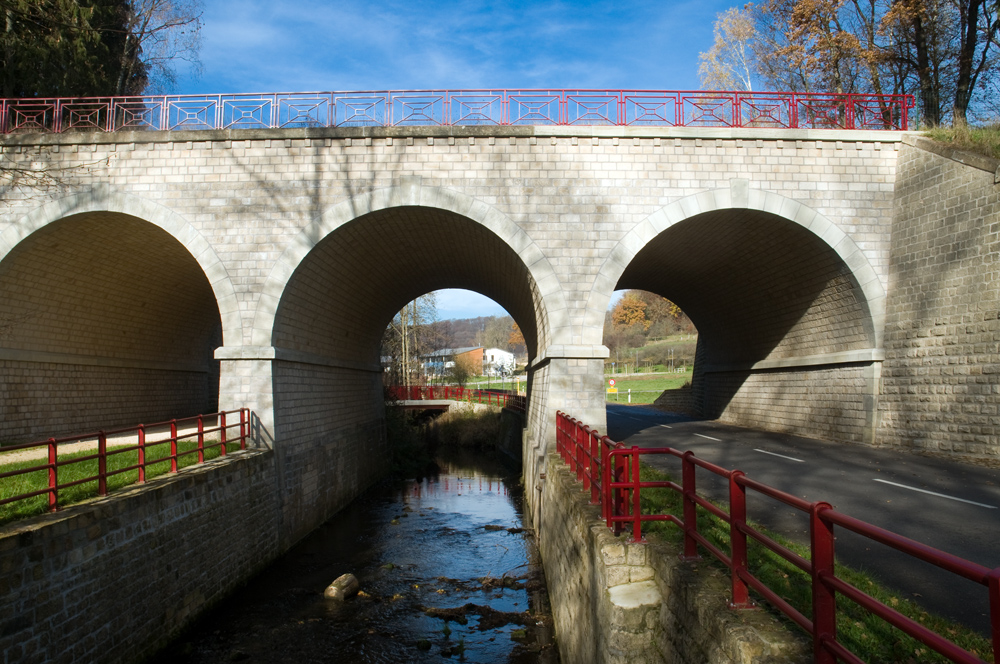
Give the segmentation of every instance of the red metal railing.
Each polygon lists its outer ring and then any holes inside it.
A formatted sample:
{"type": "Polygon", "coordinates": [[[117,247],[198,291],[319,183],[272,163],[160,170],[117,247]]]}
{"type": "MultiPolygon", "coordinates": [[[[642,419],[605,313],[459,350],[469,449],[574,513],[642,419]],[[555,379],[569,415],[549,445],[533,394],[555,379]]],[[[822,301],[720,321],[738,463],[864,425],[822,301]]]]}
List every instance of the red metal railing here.
{"type": "Polygon", "coordinates": [[[472,389],[459,386],[392,386],[386,388],[389,396],[393,399],[401,401],[438,400],[451,400],[471,402],[508,408],[522,413],[526,412],[527,403],[526,396],[499,391],[472,389]]]}
{"type": "Polygon", "coordinates": [[[985,664],[982,660],[836,576],[834,525],[845,529],[984,586],[989,596],[994,664],[1000,664],[1000,567],[992,570],[838,512],[825,502],[811,503],[746,477],[742,471],[726,469],[673,448],[626,448],[561,412],[557,414],[557,450],[591,495],[591,502],[601,504],[605,523],[617,533],[625,523],[631,526],[633,540],[642,540],[642,522],[665,521],[676,524],[684,533],[684,558],[697,558],[700,545],[731,570],[732,608],[751,607],[749,591],[753,589],[812,636],[815,663],[832,664],[838,661],[860,664],[865,663],[836,640],[836,597],[838,593],[954,662],[966,664],[985,664]],[[810,515],[811,560],[804,558],[747,524],[747,488],[810,515]],[[747,536],[810,575],[812,586],[812,616],[806,617],[757,578],[748,568],[747,536]],[[669,455],[682,460],[682,483],[641,481],[639,457],[643,455],[669,455]],[[646,488],[668,488],[682,496],[682,515],[640,513],[640,492],[646,488]],[[696,492],[696,470],[700,468],[726,479],[729,486],[728,513],[696,492]],[[698,532],[697,507],[704,509],[730,526],[730,556],[722,551],[698,532]]]}
{"type": "Polygon", "coordinates": [[[48,484],[46,488],[13,496],[0,500],[0,505],[11,503],[47,494],[49,511],[58,510],[60,491],[82,484],[97,481],[99,496],[107,495],[107,479],[131,471],[137,471],[137,483],[145,483],[148,466],[170,461],[170,473],[177,473],[179,459],[188,455],[197,455],[197,463],[204,463],[206,449],[218,448],[221,456],[226,455],[226,444],[239,441],[241,451],[245,449],[249,434],[250,414],[247,408],[147,425],[141,424],[131,427],[59,438],[50,438],[45,441],[5,446],[2,452],[8,453],[47,449],[47,462],[39,465],[0,473],[0,480],[48,470],[48,484]],[[60,483],[59,469],[97,459],[99,472],[95,475],[60,483]],[[59,459],[59,445],[96,441],[96,451],[70,459],[59,459]],[[108,459],[129,452],[137,452],[137,462],[129,466],[108,471],[108,459]],[[158,458],[148,458],[147,448],[169,444],[169,454],[158,458]],[[136,436],[136,444],[115,444],[109,448],[108,437],[136,436]],[[154,441],[147,441],[147,431],[169,427],[169,434],[154,441]],[[178,452],[178,441],[197,440],[197,446],[193,450],[178,452]],[[216,434],[220,441],[206,444],[205,436],[216,434]],[[178,433],[184,427],[194,427],[194,432],[178,433]],[[206,421],[213,423],[206,428],[206,421]]]}
{"type": "Polygon", "coordinates": [[[0,133],[29,132],[248,129],[305,127],[530,125],[597,126],[680,126],[907,130],[913,95],[888,95],[775,92],[580,90],[452,90],[284,93],[77,98],[0,99],[0,133]]]}

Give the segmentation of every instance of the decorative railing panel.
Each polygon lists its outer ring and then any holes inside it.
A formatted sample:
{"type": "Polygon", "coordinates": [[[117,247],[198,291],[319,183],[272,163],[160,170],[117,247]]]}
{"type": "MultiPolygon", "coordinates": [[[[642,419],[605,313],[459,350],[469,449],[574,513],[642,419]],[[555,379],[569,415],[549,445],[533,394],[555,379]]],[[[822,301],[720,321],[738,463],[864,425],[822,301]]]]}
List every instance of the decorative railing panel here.
{"type": "Polygon", "coordinates": [[[309,127],[405,126],[642,126],[743,127],[891,130],[906,130],[914,99],[911,95],[895,95],[759,92],[567,90],[436,90],[418,91],[329,92],[38,99],[0,99],[0,133],[61,133],[69,131],[102,132],[160,130],[250,129],[309,127]]]}

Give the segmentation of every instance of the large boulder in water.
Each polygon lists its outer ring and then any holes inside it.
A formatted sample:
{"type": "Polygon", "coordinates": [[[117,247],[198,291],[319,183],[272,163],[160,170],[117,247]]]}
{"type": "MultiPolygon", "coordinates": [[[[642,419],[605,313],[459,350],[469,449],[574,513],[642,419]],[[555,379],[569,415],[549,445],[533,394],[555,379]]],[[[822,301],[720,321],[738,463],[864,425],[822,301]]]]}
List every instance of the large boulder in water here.
{"type": "Polygon", "coordinates": [[[342,601],[357,594],[360,590],[360,586],[359,582],[353,574],[348,573],[339,577],[330,584],[324,591],[324,597],[331,599],[342,601]]]}

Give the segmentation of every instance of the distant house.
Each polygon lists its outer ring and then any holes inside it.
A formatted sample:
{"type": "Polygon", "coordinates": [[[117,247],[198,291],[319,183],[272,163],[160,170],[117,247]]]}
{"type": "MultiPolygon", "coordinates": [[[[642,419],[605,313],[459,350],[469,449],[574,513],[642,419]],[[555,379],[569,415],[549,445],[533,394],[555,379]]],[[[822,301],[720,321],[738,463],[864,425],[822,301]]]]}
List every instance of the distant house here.
{"type": "Polygon", "coordinates": [[[514,354],[510,352],[497,348],[489,348],[484,351],[483,368],[484,375],[496,376],[513,374],[516,366],[514,354]]]}
{"type": "Polygon", "coordinates": [[[475,375],[482,375],[484,363],[484,351],[482,347],[464,347],[466,348],[446,349],[439,350],[421,356],[420,359],[423,363],[425,374],[434,377],[446,375],[456,362],[466,357],[475,375]]]}

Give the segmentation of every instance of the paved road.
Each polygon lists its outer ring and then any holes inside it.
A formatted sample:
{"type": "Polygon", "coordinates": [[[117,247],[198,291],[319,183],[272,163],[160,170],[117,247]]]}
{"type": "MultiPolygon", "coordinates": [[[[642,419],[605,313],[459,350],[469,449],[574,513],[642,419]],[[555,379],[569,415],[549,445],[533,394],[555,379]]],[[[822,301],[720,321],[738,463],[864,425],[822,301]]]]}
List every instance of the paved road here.
{"type": "MultiPolygon", "coordinates": [[[[839,511],[991,568],[1000,566],[1000,469],[986,468],[933,458],[734,427],[711,421],[695,421],[648,407],[608,405],[608,433],[613,439],[642,447],[669,447],[694,451],[698,456],[723,467],[742,469],[752,478],[810,501],[826,500],[839,511]]],[[[910,558],[881,545],[841,530],[837,538],[838,557],[849,565],[865,569],[933,611],[960,621],[988,635],[988,602],[985,588],[910,558]]],[[[751,497],[748,501],[749,516],[801,543],[808,543],[808,521],[801,513],[764,497],[751,497]]],[[[725,483],[712,481],[710,472],[699,471],[699,488],[715,498],[726,498],[725,483]]],[[[672,458],[662,458],[651,463],[679,477],[679,462],[672,458]]]]}

